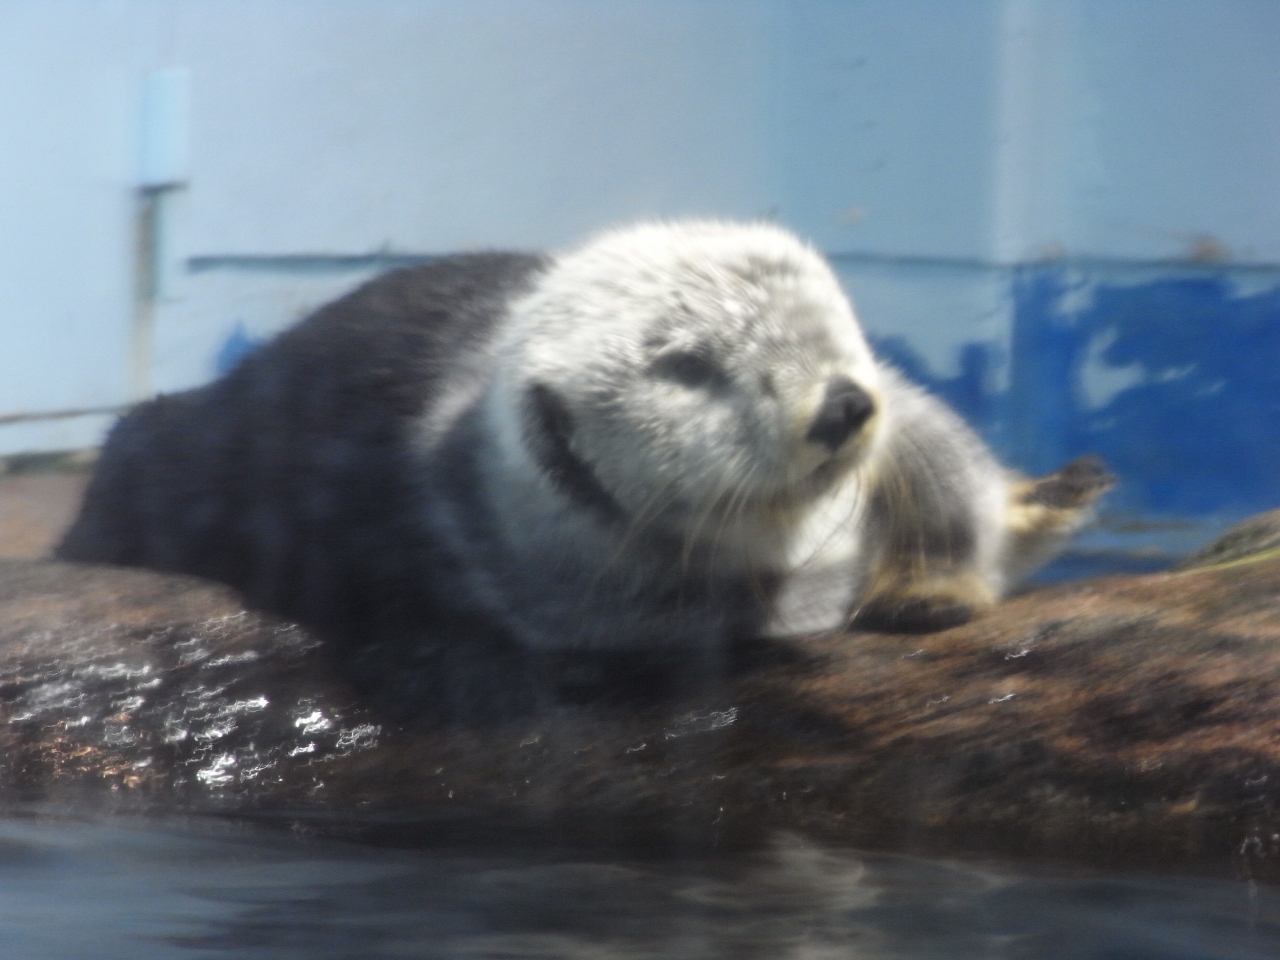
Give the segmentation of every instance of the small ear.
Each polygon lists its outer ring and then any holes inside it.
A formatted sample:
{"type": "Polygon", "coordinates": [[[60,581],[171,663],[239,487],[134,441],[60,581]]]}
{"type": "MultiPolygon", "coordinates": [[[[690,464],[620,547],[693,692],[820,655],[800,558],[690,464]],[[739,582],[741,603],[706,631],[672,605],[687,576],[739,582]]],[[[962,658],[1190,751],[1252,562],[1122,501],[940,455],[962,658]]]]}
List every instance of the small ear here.
{"type": "Polygon", "coordinates": [[[1075,510],[1092,506],[1115,482],[1115,477],[1107,472],[1101,459],[1095,456],[1085,456],[1072,461],[1056,472],[1037,479],[1018,483],[1012,491],[1014,502],[1028,506],[1038,506],[1068,510],[1075,510]]]}

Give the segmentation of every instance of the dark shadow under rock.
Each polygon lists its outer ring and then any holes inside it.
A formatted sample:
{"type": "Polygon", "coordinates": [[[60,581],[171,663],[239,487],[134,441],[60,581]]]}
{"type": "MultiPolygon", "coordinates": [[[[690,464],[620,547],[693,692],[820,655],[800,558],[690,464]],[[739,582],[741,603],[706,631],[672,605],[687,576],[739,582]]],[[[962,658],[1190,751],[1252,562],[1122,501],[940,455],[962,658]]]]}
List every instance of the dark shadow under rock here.
{"type": "MultiPolygon", "coordinates": [[[[0,562],[0,794],[14,802],[31,800],[272,816],[371,840],[409,841],[473,823],[531,827],[572,839],[670,838],[682,843],[750,843],[780,828],[882,849],[1015,855],[1096,863],[1177,867],[1280,878],[1280,561],[1265,556],[1253,562],[1059,587],[1016,598],[978,622],[929,636],[854,634],[742,645],[709,662],[659,662],[638,678],[640,662],[566,661],[485,672],[479,657],[467,667],[517,708],[502,716],[414,722],[379,711],[376,696],[347,682],[325,645],[289,624],[243,610],[228,591],[183,577],[51,563],[0,562]]],[[[429,700],[449,685],[426,677],[420,695],[429,700]]]]}

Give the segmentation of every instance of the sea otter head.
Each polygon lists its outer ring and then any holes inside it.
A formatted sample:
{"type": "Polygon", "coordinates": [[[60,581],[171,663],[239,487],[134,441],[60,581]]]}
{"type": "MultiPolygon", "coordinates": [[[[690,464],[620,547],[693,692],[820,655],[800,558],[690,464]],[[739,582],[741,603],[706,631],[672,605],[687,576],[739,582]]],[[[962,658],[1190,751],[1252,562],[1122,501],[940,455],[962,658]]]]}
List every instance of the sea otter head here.
{"type": "Polygon", "coordinates": [[[554,261],[530,293],[514,304],[499,352],[494,398],[506,443],[521,450],[551,487],[608,518],[675,528],[687,536],[700,524],[710,538],[743,517],[785,517],[814,500],[866,457],[878,434],[880,398],[878,372],[848,301],[824,259],[792,235],[774,226],[702,222],[652,223],[605,234],[554,261]]]}

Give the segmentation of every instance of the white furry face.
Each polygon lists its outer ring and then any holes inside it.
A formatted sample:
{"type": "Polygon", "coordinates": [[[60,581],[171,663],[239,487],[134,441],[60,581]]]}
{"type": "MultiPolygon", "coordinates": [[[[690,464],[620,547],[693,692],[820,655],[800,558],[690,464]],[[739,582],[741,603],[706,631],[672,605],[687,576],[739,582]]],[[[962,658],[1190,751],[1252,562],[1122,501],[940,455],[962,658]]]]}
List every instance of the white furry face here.
{"type": "Polygon", "coordinates": [[[569,450],[628,517],[687,526],[690,515],[734,514],[765,507],[771,514],[804,505],[860,461],[879,427],[878,373],[846,297],[823,259],[789,233],[770,226],[694,222],[647,225],[607,234],[557,261],[529,296],[516,303],[498,361],[498,401],[509,424],[532,390],[553,406],[547,422],[564,436],[569,450]]]}

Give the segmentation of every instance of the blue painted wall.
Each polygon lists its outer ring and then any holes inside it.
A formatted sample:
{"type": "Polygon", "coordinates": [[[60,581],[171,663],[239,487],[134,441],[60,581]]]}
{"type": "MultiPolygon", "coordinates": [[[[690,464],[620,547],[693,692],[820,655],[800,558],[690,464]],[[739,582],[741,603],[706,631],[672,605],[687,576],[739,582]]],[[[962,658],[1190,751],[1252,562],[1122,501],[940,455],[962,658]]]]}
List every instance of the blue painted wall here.
{"type": "Polygon", "coordinates": [[[1223,269],[1184,269],[1126,284],[1082,270],[1049,265],[1018,268],[1016,277],[1011,387],[1007,399],[1009,452],[1033,471],[1047,469],[1067,458],[1091,451],[1104,456],[1124,481],[1109,499],[1111,511],[1163,518],[1237,516],[1280,505],[1280,272],[1254,273],[1245,289],[1223,269]],[[1086,384],[1092,368],[1094,376],[1119,373],[1125,382],[1091,401],[1086,384]]]}
{"type": "Polygon", "coordinates": [[[877,353],[961,412],[1010,463],[1031,475],[1049,472],[1079,455],[1100,455],[1119,480],[1105,502],[1101,525],[1084,539],[1085,549],[1149,555],[1152,565],[1171,559],[1248,514],[1280,506],[1280,269],[1213,266],[1125,266],[1089,263],[1024,265],[1007,270],[1013,320],[1007,362],[997,345],[981,339],[960,344],[955,369],[939,373],[905,335],[871,336],[877,353]],[[1007,364],[1008,381],[1001,385],[998,371],[1007,364]]]}

